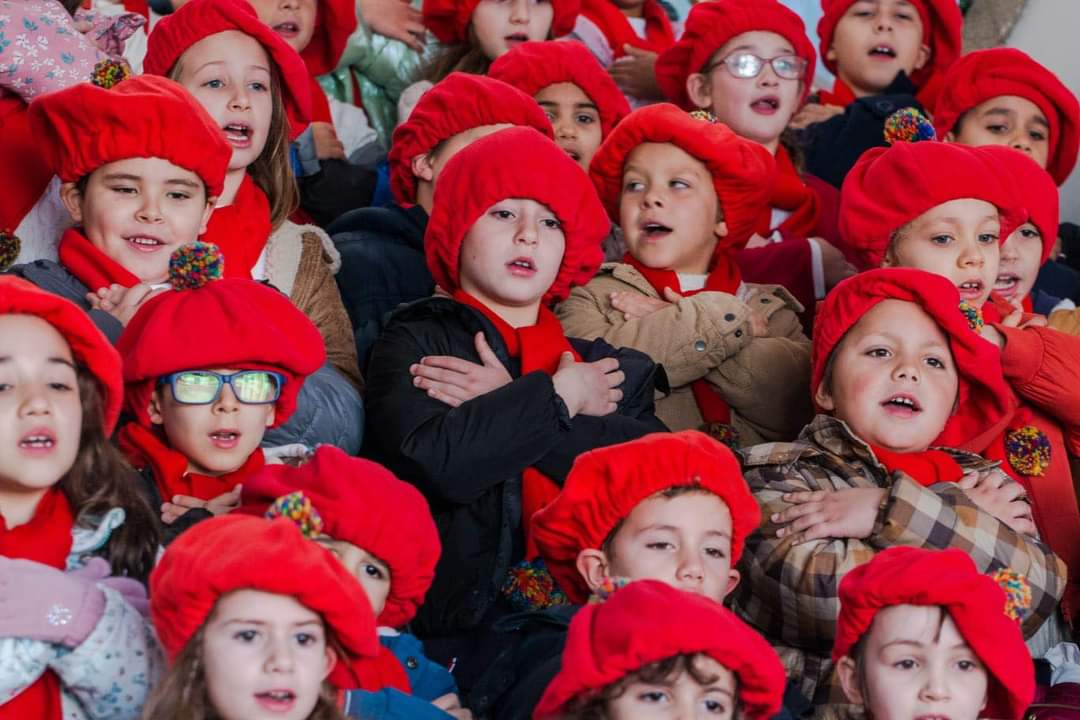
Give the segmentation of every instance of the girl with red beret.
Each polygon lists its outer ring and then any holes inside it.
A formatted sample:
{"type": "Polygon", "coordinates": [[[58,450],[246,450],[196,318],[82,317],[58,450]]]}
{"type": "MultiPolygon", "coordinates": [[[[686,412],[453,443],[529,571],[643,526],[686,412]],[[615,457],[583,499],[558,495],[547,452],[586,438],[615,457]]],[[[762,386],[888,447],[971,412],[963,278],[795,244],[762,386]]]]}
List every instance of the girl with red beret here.
{"type": "Polygon", "coordinates": [[[0,661],[4,666],[0,691],[0,716],[49,720],[138,716],[149,689],[163,672],[160,648],[145,617],[146,592],[141,582],[149,574],[159,547],[151,509],[137,491],[134,474],[108,440],[118,418],[123,393],[120,357],[86,313],[74,304],[18,278],[0,277],[0,453],[0,661]]]}
{"type": "Polygon", "coordinates": [[[935,549],[957,548],[969,554],[982,573],[1005,569],[1024,576],[1029,592],[1022,610],[1023,631],[1040,653],[1060,640],[1063,629],[1057,609],[1065,590],[1066,566],[1038,537],[1024,489],[993,462],[964,449],[974,445],[955,439],[1000,433],[1011,417],[1016,404],[1003,378],[998,352],[969,328],[956,288],[945,278],[913,269],[889,268],[867,271],[844,281],[825,299],[815,332],[811,390],[820,413],[803,431],[797,442],[764,444],[744,451],[744,472],[766,519],[759,531],[748,538],[742,565],[743,581],[734,594],[734,607],[779,648],[786,662],[802,668],[802,691],[818,705],[843,703],[826,650],[837,636],[836,618],[843,605],[837,589],[847,574],[885,548],[895,546],[935,549]]]}

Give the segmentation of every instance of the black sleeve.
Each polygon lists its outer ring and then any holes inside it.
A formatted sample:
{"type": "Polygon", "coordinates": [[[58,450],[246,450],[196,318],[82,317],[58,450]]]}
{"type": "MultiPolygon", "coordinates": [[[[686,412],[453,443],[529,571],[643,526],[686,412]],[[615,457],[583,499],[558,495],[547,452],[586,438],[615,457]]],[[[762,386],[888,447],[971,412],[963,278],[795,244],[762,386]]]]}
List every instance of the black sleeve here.
{"type": "Polygon", "coordinates": [[[137,472],[139,479],[139,490],[146,500],[161,531],[161,544],[166,547],[183,532],[200,521],[214,517],[212,513],[204,508],[195,508],[189,510],[171,524],[165,524],[161,519],[161,508],[163,500],[150,470],[145,468],[137,472]]]}

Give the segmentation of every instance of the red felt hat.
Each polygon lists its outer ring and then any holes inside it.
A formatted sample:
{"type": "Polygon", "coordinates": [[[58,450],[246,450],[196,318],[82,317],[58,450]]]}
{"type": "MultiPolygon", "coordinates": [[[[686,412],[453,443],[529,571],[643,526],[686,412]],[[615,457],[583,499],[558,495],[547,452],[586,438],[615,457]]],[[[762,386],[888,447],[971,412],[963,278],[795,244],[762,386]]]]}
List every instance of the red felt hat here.
{"type": "Polygon", "coordinates": [[[177,371],[218,368],[265,369],[282,373],[286,380],[277,403],[274,426],[284,423],[295,409],[298,395],[306,377],[320,368],[325,360],[324,344],[318,329],[287,297],[269,286],[247,278],[225,278],[195,289],[167,291],[145,303],[128,323],[117,345],[123,359],[127,409],[141,425],[151,427],[148,405],[158,378],[177,371]]]}
{"type": "Polygon", "coordinates": [[[225,140],[218,125],[184,87],[166,78],[140,75],[126,80],[107,90],[87,82],[44,95],[31,102],[29,110],[30,129],[54,171],[65,182],[76,182],[107,163],[130,158],[161,158],[198,175],[206,185],[209,198],[220,195],[232,149],[225,140]]]}
{"type": "Polygon", "coordinates": [[[839,230],[844,240],[853,250],[853,260],[862,270],[879,267],[897,230],[937,206],[953,200],[968,198],[983,200],[996,206],[1001,214],[1001,242],[1022,222],[1023,213],[1010,191],[1011,180],[992,155],[980,148],[934,141],[915,142],[899,142],[889,147],[872,148],[863,154],[846,177],[842,186],[839,230]]]}
{"type": "Polygon", "coordinates": [[[417,181],[412,170],[412,161],[416,156],[428,153],[438,144],[458,134],[474,128],[488,125],[507,124],[532,127],[553,139],[553,130],[547,116],[530,96],[503,82],[482,76],[456,72],[449,75],[422,96],[406,122],[398,126],[394,132],[388,158],[391,188],[396,202],[404,207],[416,203],[417,181]]]}
{"type": "Polygon", "coordinates": [[[357,688],[360,684],[351,667],[351,660],[377,657],[379,649],[374,616],[364,588],[329,551],[305,538],[296,524],[283,518],[268,522],[262,518],[228,515],[202,521],[180,535],[166,550],[150,575],[151,617],[159,639],[171,663],[195,633],[205,624],[221,596],[244,589],[289,596],[320,616],[348,656],[336,664],[328,680],[341,689],[357,688]]]}
{"type": "Polygon", "coordinates": [[[818,310],[813,331],[811,393],[813,398],[822,381],[829,358],[848,331],[871,309],[884,300],[892,299],[915,303],[935,321],[948,338],[959,380],[958,405],[964,411],[951,416],[944,430],[932,445],[979,451],[986,447],[987,441],[1000,433],[1014,412],[1014,397],[1004,378],[998,349],[973,330],[961,309],[959,292],[951,281],[940,275],[910,268],[879,268],[858,274],[843,281],[830,292],[818,310]]]}
{"type": "Polygon", "coordinates": [[[618,122],[631,112],[629,103],[611,77],[586,47],[580,41],[539,41],[522,43],[496,59],[489,68],[488,77],[508,83],[532,97],[548,86],[560,83],[573,83],[597,106],[603,137],[607,136],[618,122]]]}
{"type": "Polygon", "coordinates": [[[547,304],[567,298],[572,285],[581,285],[592,279],[602,261],[601,241],[610,230],[610,226],[588,177],[568,155],[550,140],[531,128],[518,127],[501,130],[478,140],[454,155],[443,169],[434,196],[434,205],[424,239],[428,266],[437,284],[449,292],[458,289],[460,252],[465,236],[478,218],[494,204],[508,198],[532,199],[548,207],[560,221],[565,238],[565,248],[559,272],[542,301],[547,304]]]}
{"type": "Polygon", "coordinates": [[[697,431],[683,431],[676,433],[656,433],[628,442],[591,451],[578,456],[557,498],[532,517],[532,533],[549,570],[572,602],[582,603],[589,597],[589,589],[576,569],[576,560],[582,549],[599,549],[611,533],[642,501],[672,487],[693,486],[717,495],[727,506],[732,517],[731,560],[733,566],[740,558],[746,536],[758,527],[760,515],[759,508],[742,475],[738,460],[726,446],[697,431]]]}
{"type": "MultiPolygon", "coordinates": [[[[917,87],[922,87],[936,74],[946,72],[961,55],[963,17],[955,0],[910,0],[917,9],[923,26],[923,43],[930,48],[931,54],[929,61],[923,68],[914,72],[911,79],[917,87]]],[[[821,0],[823,15],[818,23],[817,31],[820,41],[819,48],[823,63],[830,72],[837,74],[836,62],[828,59],[828,53],[833,41],[833,34],[839,21],[856,0],[821,0]]]]}
{"type": "Polygon", "coordinates": [[[412,619],[432,582],[441,547],[436,527],[426,500],[419,491],[377,463],[350,456],[333,446],[323,445],[315,453],[311,460],[302,466],[268,465],[257,475],[244,482],[241,512],[261,514],[277,499],[294,492],[302,492],[322,521],[322,534],[353,544],[385,562],[390,570],[390,594],[378,620],[380,626],[401,627],[412,619]]]}
{"type": "Polygon", "coordinates": [[[1012,181],[1013,191],[1023,211],[1023,221],[1032,223],[1039,230],[1043,244],[1043,249],[1040,263],[1046,263],[1057,240],[1059,223],[1059,190],[1052,176],[1025,153],[1006,146],[983,146],[983,150],[996,160],[1012,181]]]}
{"type": "Polygon", "coordinates": [[[934,111],[934,123],[940,138],[953,130],[963,115],[985,101],[1001,96],[1017,96],[1029,100],[1039,108],[1049,123],[1049,148],[1047,169],[1058,185],[1063,184],[1075,166],[1080,145],[1080,104],[1075,96],[1054,73],[1020,50],[1013,48],[993,48],[969,53],[956,62],[944,77],[942,89],[934,111]]]}
{"type": "MultiPolygon", "coordinates": [[[[468,29],[474,11],[480,0],[423,0],[422,14],[424,24],[442,44],[453,44],[469,42],[468,29]]],[[[580,0],[551,0],[554,13],[549,38],[557,38],[568,34],[573,28],[580,10],[581,4],[580,0]]]]}
{"type": "Polygon", "coordinates": [[[742,248],[749,239],[771,195],[775,172],[775,162],[771,153],[760,144],[739,136],[723,124],[696,119],[673,105],[664,103],[648,106],[632,112],[608,137],[594,156],[590,166],[590,175],[612,220],[619,223],[620,198],[623,185],[623,168],[631,152],[642,143],[671,143],[703,163],[711,173],[728,232],[717,245],[716,254],[742,248]]]}
{"type": "Polygon", "coordinates": [[[51,324],[64,338],[70,347],[77,364],[86,368],[96,380],[102,401],[103,426],[106,436],[110,435],[115,427],[123,402],[123,382],[120,356],[106,337],[94,324],[87,313],[70,301],[42,290],[28,281],[14,276],[0,275],[0,315],[21,314],[36,316],[51,324]]]}
{"type": "Polygon", "coordinates": [[[661,90],[670,101],[688,110],[697,109],[687,95],[686,80],[692,74],[702,72],[714,54],[733,38],[746,32],[765,31],[776,33],[791,43],[796,55],[808,61],[803,82],[803,101],[809,92],[814,77],[816,53],[806,33],[803,21],[797,14],[776,0],[715,0],[693,6],[686,20],[682,36],[678,42],[659,56],[655,67],[656,79],[661,90]]]}
{"type": "Polygon", "coordinates": [[[849,571],[839,585],[840,610],[833,650],[834,661],[848,654],[853,646],[868,632],[878,610],[895,605],[940,606],[946,610],[961,635],[985,667],[989,677],[988,702],[980,717],[1019,720],[1035,697],[1035,669],[1018,623],[1006,613],[1006,594],[994,579],[980,573],[971,557],[959,549],[931,550],[909,547],[891,547],[878,553],[872,560],[849,571]]]}
{"type": "Polygon", "coordinates": [[[783,666],[775,651],[763,637],[722,605],[702,596],[682,591],[660,581],[640,579],[617,591],[606,602],[587,605],[576,614],[570,624],[560,670],[548,686],[533,714],[535,720],[562,717],[574,700],[593,694],[650,664],[681,655],[705,654],[736,675],[736,715],[747,720],[766,720],[780,711],[786,680],[783,666]]]}
{"type": "Polygon", "coordinates": [[[300,54],[312,75],[322,75],[335,70],[341,58],[350,36],[356,29],[358,23],[355,0],[318,0],[314,34],[309,43],[300,54]]]}
{"type": "Polygon", "coordinates": [[[306,129],[311,117],[311,95],[309,73],[300,55],[269,27],[260,21],[251,5],[245,0],[190,0],[175,12],[160,19],[149,36],[143,67],[145,74],[167,76],[183,54],[193,45],[209,36],[228,31],[238,31],[250,36],[260,43],[276,66],[281,79],[281,90],[287,115],[290,122],[290,139],[294,140],[306,129]]]}

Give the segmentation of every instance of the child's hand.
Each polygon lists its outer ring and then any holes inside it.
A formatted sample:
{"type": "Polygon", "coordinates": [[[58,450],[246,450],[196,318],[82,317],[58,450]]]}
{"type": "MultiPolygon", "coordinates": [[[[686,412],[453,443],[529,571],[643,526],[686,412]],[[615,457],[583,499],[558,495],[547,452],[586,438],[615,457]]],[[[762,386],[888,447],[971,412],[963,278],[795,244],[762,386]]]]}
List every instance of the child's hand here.
{"type": "Polygon", "coordinates": [[[457,720],[473,720],[473,715],[470,710],[463,708],[457,694],[453,693],[452,692],[435,699],[431,703],[453,717],[457,720]]]}
{"type": "Polygon", "coordinates": [[[657,58],[657,53],[641,49],[628,44],[624,44],[625,55],[615,61],[608,70],[610,75],[623,93],[634,98],[643,100],[652,99],[659,100],[664,98],[657,84],[655,74],[655,66],[657,58]]]}
{"type": "Polygon", "coordinates": [[[311,122],[310,125],[317,158],[321,160],[330,159],[347,160],[343,144],[338,137],[332,124],[325,122],[311,122]]]}
{"type": "Polygon", "coordinates": [[[426,356],[409,368],[415,386],[426,391],[429,396],[455,408],[468,401],[512,382],[512,377],[490,348],[482,332],[478,332],[474,340],[482,365],[452,356],[426,356]]]}
{"type": "Polygon", "coordinates": [[[172,524],[189,510],[200,508],[207,510],[216,516],[224,514],[239,506],[242,486],[238,485],[231,490],[210,500],[204,500],[190,496],[180,495],[174,496],[171,502],[162,503],[162,521],[166,524],[172,524]]]}
{"type": "MultiPolygon", "coordinates": [[[[1040,315],[1033,315],[1026,320],[1023,319],[1024,311],[1020,306],[1003,319],[999,324],[1005,327],[1024,329],[1036,327],[1046,327],[1048,323],[1047,317],[1040,315]]],[[[985,324],[980,331],[983,338],[1003,349],[1006,344],[1006,336],[991,324],[985,324]]]]}
{"type": "Polygon", "coordinates": [[[750,238],[745,246],[746,249],[750,249],[762,247],[772,244],[770,240],[755,232],[750,238]]]}
{"type": "Polygon", "coordinates": [[[128,288],[115,284],[100,289],[95,293],[88,293],[86,298],[93,309],[98,309],[110,314],[125,326],[146,301],[166,291],[166,288],[154,290],[147,283],[140,283],[128,288]]]}
{"type": "Polygon", "coordinates": [[[622,398],[622,391],[616,388],[625,380],[625,375],[619,368],[618,361],[614,358],[606,358],[590,363],[576,362],[571,353],[565,352],[561,358],[558,370],[553,377],[553,383],[557,394],[562,398],[568,409],[571,418],[578,414],[601,416],[613,413],[617,408],[617,404],[622,398]]]}
{"type": "Polygon", "coordinates": [[[821,238],[813,238],[821,249],[823,274],[825,278],[826,289],[831,289],[843,280],[858,273],[856,268],[848,262],[843,253],[830,243],[821,238]]]}
{"type": "Polygon", "coordinates": [[[623,313],[626,320],[640,319],[658,311],[666,308],[682,299],[682,296],[670,288],[665,287],[663,291],[664,299],[655,298],[632,291],[618,291],[610,293],[609,298],[613,307],[623,313]]]}
{"type": "Polygon", "coordinates": [[[881,505],[887,496],[887,490],[878,488],[847,488],[833,491],[807,491],[783,494],[782,499],[793,506],[771,516],[772,522],[783,525],[776,532],[778,538],[792,537],[795,545],[818,539],[831,538],[866,539],[873,531],[881,505]]]}
{"type": "Polygon", "coordinates": [[[839,106],[814,103],[808,103],[790,120],[788,127],[792,129],[802,129],[812,124],[822,122],[843,113],[844,108],[839,106]]]}
{"type": "Polygon", "coordinates": [[[402,42],[418,53],[423,52],[424,48],[425,26],[423,25],[421,12],[413,7],[407,0],[358,0],[358,5],[363,21],[373,32],[402,42]]]}
{"type": "Polygon", "coordinates": [[[1025,535],[1036,536],[1037,530],[1033,520],[1032,509],[1024,497],[1025,492],[1022,486],[997,469],[983,472],[969,471],[957,484],[978,507],[1008,526],[1016,532],[1025,535]]]}

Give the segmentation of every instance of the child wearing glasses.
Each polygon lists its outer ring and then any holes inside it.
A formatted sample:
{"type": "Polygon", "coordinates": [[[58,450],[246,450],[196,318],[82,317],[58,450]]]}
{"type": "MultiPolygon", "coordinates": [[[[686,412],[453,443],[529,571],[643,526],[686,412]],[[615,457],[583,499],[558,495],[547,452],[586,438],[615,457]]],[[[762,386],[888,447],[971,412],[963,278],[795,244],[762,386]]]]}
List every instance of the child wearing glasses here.
{"type": "MultiPolygon", "coordinates": [[[[284,423],[296,408],[297,396],[306,377],[321,367],[326,357],[318,329],[286,297],[268,286],[245,278],[228,278],[181,290],[191,280],[178,271],[173,278],[175,290],[152,299],[132,318],[117,345],[123,359],[126,409],[135,419],[121,430],[118,443],[132,464],[143,473],[153,504],[160,509],[166,543],[197,520],[226,511],[238,503],[241,482],[261,469],[266,461],[259,447],[266,429],[284,423]]],[[[213,246],[201,245],[184,250],[191,261],[213,246]]]]}

